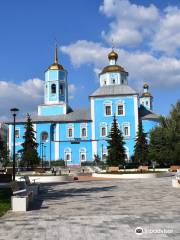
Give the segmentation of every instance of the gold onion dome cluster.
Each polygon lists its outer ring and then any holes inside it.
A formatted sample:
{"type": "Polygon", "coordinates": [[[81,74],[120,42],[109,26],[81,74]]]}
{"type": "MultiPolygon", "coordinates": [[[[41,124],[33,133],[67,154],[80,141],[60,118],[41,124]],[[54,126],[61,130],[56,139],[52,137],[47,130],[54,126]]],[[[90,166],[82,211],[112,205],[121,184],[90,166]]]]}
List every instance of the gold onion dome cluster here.
{"type": "Polygon", "coordinates": [[[118,55],[113,49],[108,55],[108,59],[110,60],[114,60],[117,61],[118,57],[118,55]]]}
{"type": "Polygon", "coordinates": [[[144,83],[143,88],[149,88],[149,85],[146,83],[144,83]]]}
{"type": "Polygon", "coordinates": [[[152,97],[151,93],[149,91],[148,93],[149,85],[146,83],[144,83],[143,88],[148,90],[146,91],[148,92],[144,92],[142,95],[142,97],[152,97]]]}
{"type": "MultiPolygon", "coordinates": [[[[109,65],[103,68],[103,69],[100,73],[100,75],[103,74],[107,72],[123,72],[127,73],[127,72],[124,68],[119,65],[115,64],[116,65],[109,65]]],[[[118,54],[113,50],[108,54],[108,59],[111,60],[115,60],[115,62],[116,62],[118,58],[118,54]]]]}

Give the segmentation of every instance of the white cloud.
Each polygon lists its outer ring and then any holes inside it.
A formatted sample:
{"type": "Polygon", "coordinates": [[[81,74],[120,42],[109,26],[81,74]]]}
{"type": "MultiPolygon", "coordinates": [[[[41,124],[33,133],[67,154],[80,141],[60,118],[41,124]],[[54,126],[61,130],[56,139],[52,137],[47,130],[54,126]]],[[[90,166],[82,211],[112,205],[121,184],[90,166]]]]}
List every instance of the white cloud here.
{"type": "Polygon", "coordinates": [[[33,78],[35,79],[30,79],[26,81],[21,82],[19,85],[15,83],[4,81],[0,81],[0,115],[2,119],[4,115],[5,116],[11,116],[10,113],[10,109],[14,107],[16,107],[20,109],[19,115],[23,115],[27,113],[28,112],[33,112],[37,111],[37,105],[43,102],[43,81],[37,78],[33,78]]]}
{"type": "Polygon", "coordinates": [[[74,95],[75,95],[77,89],[75,85],[73,84],[69,84],[68,87],[69,99],[74,99],[74,95]]]}
{"type": "Polygon", "coordinates": [[[158,9],[152,4],[147,7],[140,5],[132,4],[127,0],[104,0],[103,4],[100,7],[100,12],[104,14],[105,16],[111,18],[113,21],[109,24],[110,28],[108,32],[102,31],[102,36],[107,42],[112,43],[112,38],[116,45],[123,46],[136,46],[142,42],[144,38],[152,34],[156,28],[156,24],[159,18],[160,18],[158,9]]]}
{"type": "MultiPolygon", "coordinates": [[[[149,82],[152,86],[167,87],[165,88],[174,87],[180,85],[180,60],[172,57],[167,57],[163,56],[159,57],[156,57],[149,53],[142,51],[131,52],[121,49],[119,52],[119,64],[123,66],[129,73],[129,78],[133,85],[139,87],[145,81],[149,82]]],[[[62,47],[63,52],[70,56],[72,62],[75,66],[90,63],[88,64],[93,64],[95,74],[98,74],[102,68],[108,64],[107,54],[109,53],[110,49],[104,47],[100,44],[89,42],[84,40],[82,41],[78,41],[70,46],[62,47]],[[76,50],[78,47],[78,62],[77,59],[76,50]],[[94,54],[91,54],[92,46],[94,54]],[[66,49],[66,51],[63,50],[66,49]]]]}
{"type": "MultiPolygon", "coordinates": [[[[107,53],[108,52],[106,48],[104,47],[99,43],[83,40],[80,40],[67,46],[65,46],[61,47],[62,52],[68,55],[69,55],[71,62],[72,63],[74,67],[78,67],[82,64],[88,64],[93,62],[94,63],[98,64],[100,60],[102,63],[103,59],[103,58],[107,53]]],[[[106,61],[106,59],[104,59],[104,64],[106,61]]]]}
{"type": "Polygon", "coordinates": [[[149,53],[143,52],[137,52],[133,53],[121,50],[121,56],[120,54],[121,61],[129,72],[130,74],[130,79],[133,85],[135,85],[139,87],[140,85],[142,86],[143,81],[147,81],[150,85],[163,88],[175,87],[180,86],[180,60],[177,59],[172,57],[168,57],[162,56],[158,58],[154,56],[149,53]]]}
{"type": "Polygon", "coordinates": [[[174,7],[169,7],[164,10],[165,14],[165,15],[162,16],[160,21],[159,26],[156,33],[153,38],[151,45],[154,51],[155,50],[162,51],[167,53],[168,54],[172,55],[173,54],[177,54],[180,47],[180,8],[174,7]]]}
{"type": "MultiPolygon", "coordinates": [[[[27,112],[31,114],[32,115],[37,115],[37,107],[38,105],[43,103],[44,99],[43,100],[44,92],[44,81],[37,78],[33,78],[35,79],[30,79],[22,82],[18,84],[18,83],[9,82],[7,81],[0,81],[0,119],[3,120],[7,120],[7,117],[10,118],[12,117],[10,110],[11,108],[16,107],[20,110],[18,114],[19,119],[20,118],[26,115],[27,112]]],[[[69,99],[73,99],[75,94],[77,90],[76,86],[73,84],[69,84],[68,87],[69,95],[69,99]]]]}
{"type": "MultiPolygon", "coordinates": [[[[102,36],[104,40],[110,43],[113,39],[116,46],[120,46],[119,62],[121,63],[130,74],[130,80],[133,84],[138,86],[144,82],[142,81],[147,81],[154,86],[159,86],[165,88],[180,86],[180,60],[176,57],[180,46],[180,8],[170,6],[162,11],[153,5],[146,6],[134,4],[127,0],[105,0],[98,10],[111,20],[108,31],[102,31],[102,36]],[[129,50],[129,46],[134,46],[133,52],[129,50]]],[[[67,46],[63,46],[61,49],[65,54],[69,55],[71,62],[77,68],[83,64],[92,64],[96,75],[100,72],[100,69],[108,64],[107,55],[110,50],[101,43],[84,40],[78,40],[78,41],[67,46]]]]}

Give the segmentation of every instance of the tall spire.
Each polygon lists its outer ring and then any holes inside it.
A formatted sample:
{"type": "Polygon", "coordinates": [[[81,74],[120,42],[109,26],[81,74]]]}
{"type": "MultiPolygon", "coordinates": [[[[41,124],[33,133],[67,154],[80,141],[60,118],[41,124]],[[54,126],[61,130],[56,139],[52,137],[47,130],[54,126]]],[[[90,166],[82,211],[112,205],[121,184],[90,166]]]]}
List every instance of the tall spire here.
{"type": "Polygon", "coordinates": [[[48,67],[48,70],[64,70],[63,66],[58,63],[58,45],[56,42],[55,46],[54,57],[54,63],[52,64],[48,67]]]}
{"type": "Polygon", "coordinates": [[[58,47],[56,43],[55,48],[54,62],[56,64],[58,64],[58,47]]]}
{"type": "Polygon", "coordinates": [[[115,47],[114,44],[114,39],[112,39],[112,50],[113,52],[115,47]]]}

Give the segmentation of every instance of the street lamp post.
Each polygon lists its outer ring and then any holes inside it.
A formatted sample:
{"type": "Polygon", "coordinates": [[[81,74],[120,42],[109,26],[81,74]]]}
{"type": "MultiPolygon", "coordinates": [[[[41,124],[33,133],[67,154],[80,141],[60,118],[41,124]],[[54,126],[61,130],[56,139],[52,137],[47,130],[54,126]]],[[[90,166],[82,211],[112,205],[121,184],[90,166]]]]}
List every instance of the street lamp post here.
{"type": "Polygon", "coordinates": [[[41,145],[42,143],[42,170],[43,168],[43,163],[44,153],[43,149],[44,151],[43,147],[44,149],[44,143],[42,141],[41,145]]]}
{"type": "Polygon", "coordinates": [[[14,108],[10,109],[11,113],[12,111],[13,119],[13,181],[15,181],[15,132],[16,120],[15,122],[16,118],[16,115],[19,110],[20,109],[14,108]]]}
{"type": "Polygon", "coordinates": [[[46,145],[44,145],[44,157],[45,167],[46,169],[46,145]]]}

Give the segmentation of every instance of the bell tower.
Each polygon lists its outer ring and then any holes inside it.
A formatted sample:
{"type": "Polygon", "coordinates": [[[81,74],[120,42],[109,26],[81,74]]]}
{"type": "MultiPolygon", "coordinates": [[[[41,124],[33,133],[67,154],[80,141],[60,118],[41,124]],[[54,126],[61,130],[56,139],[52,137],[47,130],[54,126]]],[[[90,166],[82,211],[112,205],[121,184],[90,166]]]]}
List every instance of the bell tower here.
{"type": "Polygon", "coordinates": [[[114,50],[112,47],[112,51],[108,54],[109,64],[108,66],[104,67],[102,71],[101,71],[99,75],[100,81],[100,86],[111,85],[127,85],[128,83],[128,73],[124,68],[117,64],[118,56],[118,55],[114,50]]]}
{"type": "Polygon", "coordinates": [[[44,93],[44,104],[38,106],[38,115],[45,115],[43,116],[49,115],[67,114],[68,102],[68,89],[67,76],[67,72],[64,68],[63,66],[58,63],[58,49],[57,44],[55,48],[54,59],[54,63],[50,65],[46,71],[45,72],[44,93]]]}
{"type": "Polygon", "coordinates": [[[153,97],[149,91],[149,86],[146,82],[143,86],[143,92],[141,96],[140,97],[140,105],[143,105],[146,109],[151,110],[153,109],[153,97]]]}

